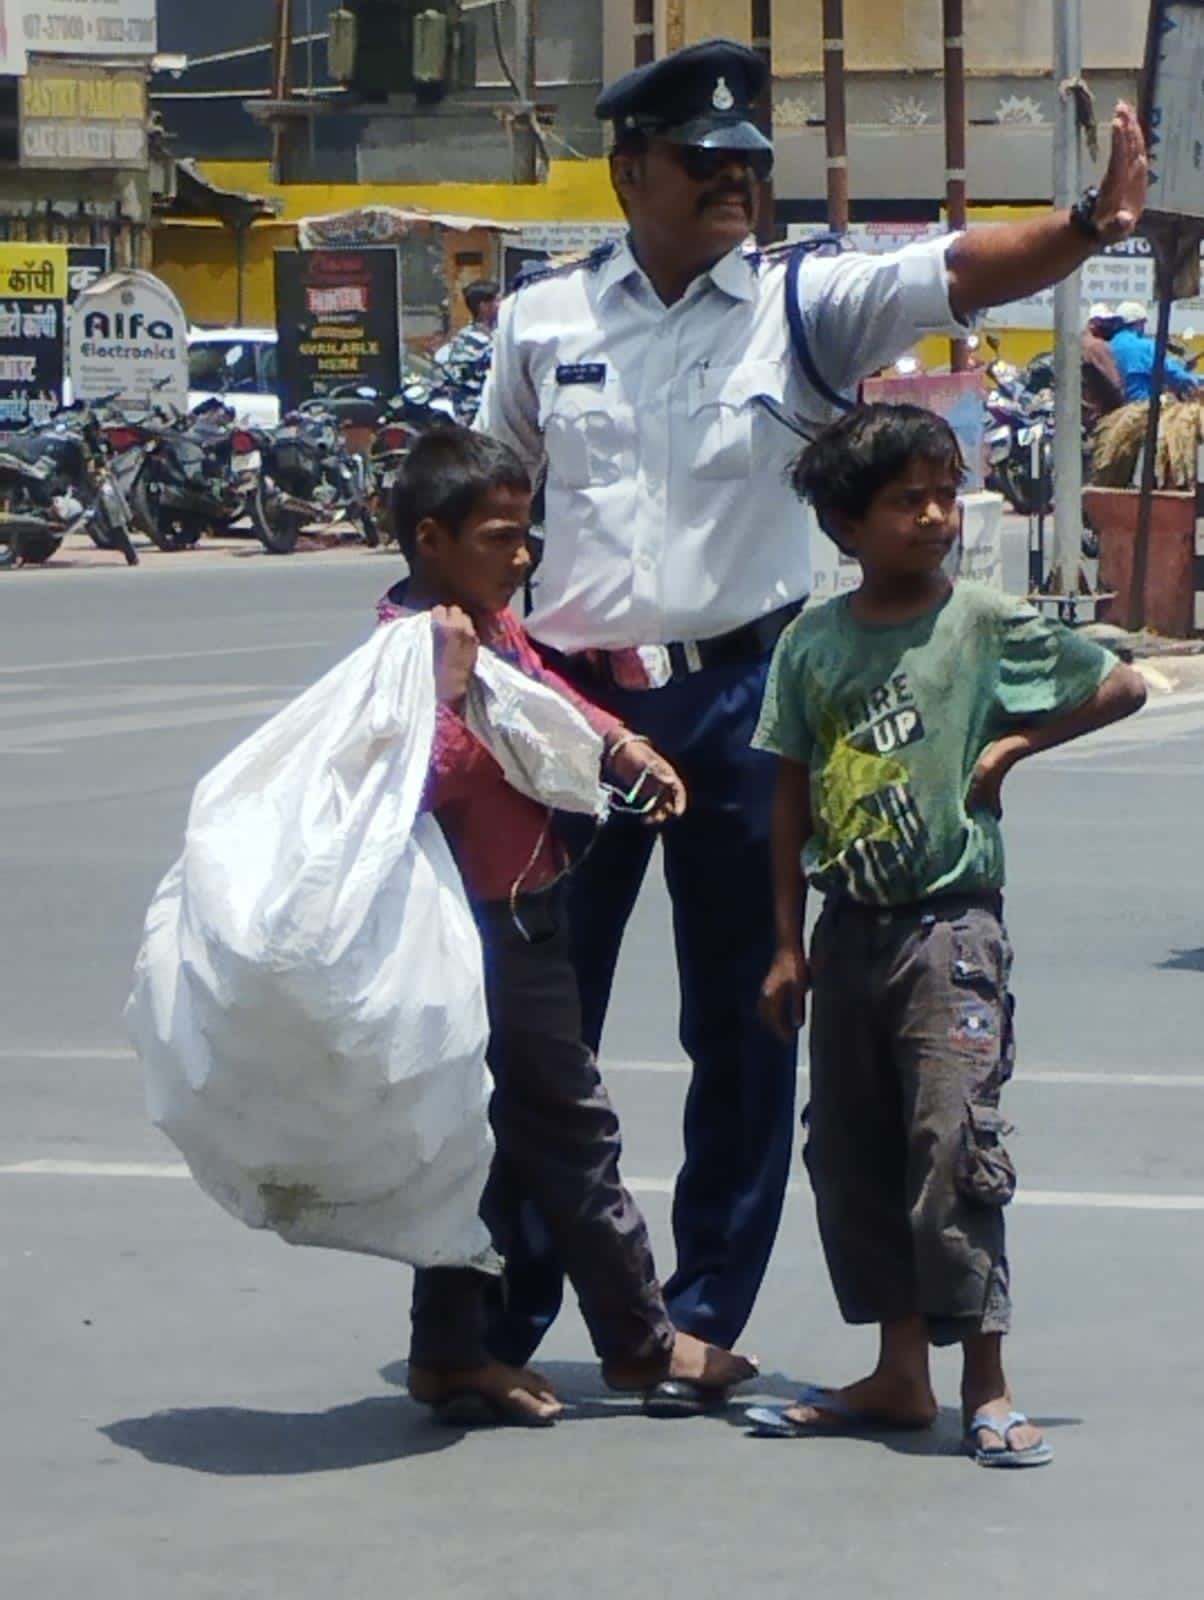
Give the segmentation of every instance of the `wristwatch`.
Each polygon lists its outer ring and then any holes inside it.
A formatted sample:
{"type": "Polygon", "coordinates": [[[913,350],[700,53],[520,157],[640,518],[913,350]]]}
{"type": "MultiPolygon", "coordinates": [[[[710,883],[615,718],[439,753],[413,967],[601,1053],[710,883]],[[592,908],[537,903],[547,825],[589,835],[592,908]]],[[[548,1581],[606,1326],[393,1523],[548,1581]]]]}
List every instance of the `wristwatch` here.
{"type": "Polygon", "coordinates": [[[1091,186],[1070,209],[1069,214],[1071,225],[1091,242],[1098,244],[1105,242],[1103,233],[1095,217],[1099,196],[1099,189],[1091,186]]]}

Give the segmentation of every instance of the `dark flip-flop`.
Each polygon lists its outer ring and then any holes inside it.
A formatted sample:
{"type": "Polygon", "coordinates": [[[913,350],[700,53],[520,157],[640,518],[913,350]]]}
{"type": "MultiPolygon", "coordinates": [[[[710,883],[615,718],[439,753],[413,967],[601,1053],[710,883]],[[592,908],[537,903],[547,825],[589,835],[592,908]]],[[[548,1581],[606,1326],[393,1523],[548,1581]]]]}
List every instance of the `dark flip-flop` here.
{"type": "Polygon", "coordinates": [[[666,1379],[644,1392],[642,1408],[645,1415],[660,1419],[670,1419],[711,1414],[726,1408],[731,1393],[728,1388],[719,1388],[684,1379],[666,1379]]]}
{"type": "Polygon", "coordinates": [[[461,1428],[478,1428],[504,1426],[514,1426],[539,1429],[555,1426],[555,1416],[539,1417],[516,1403],[508,1403],[474,1390],[462,1390],[448,1395],[431,1406],[432,1418],[442,1425],[461,1428]]]}
{"type": "Polygon", "coordinates": [[[793,1404],[810,1406],[824,1414],[823,1420],[801,1422],[787,1415],[792,1406],[757,1406],[748,1408],[745,1414],[751,1436],[761,1438],[799,1438],[848,1437],[886,1431],[925,1431],[928,1423],[903,1421],[889,1415],[859,1411],[840,1399],[835,1392],[816,1386],[806,1386],[793,1404]]]}

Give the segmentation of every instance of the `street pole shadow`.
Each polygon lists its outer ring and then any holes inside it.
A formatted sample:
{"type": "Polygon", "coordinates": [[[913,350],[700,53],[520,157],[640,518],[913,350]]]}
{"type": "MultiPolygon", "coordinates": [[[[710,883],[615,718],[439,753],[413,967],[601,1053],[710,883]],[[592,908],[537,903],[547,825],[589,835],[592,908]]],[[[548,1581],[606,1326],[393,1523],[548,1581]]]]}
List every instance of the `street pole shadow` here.
{"type": "Polygon", "coordinates": [[[1164,960],[1158,964],[1160,970],[1204,972],[1204,947],[1174,951],[1164,960]]]}
{"type": "Polygon", "coordinates": [[[447,1448],[460,1436],[457,1430],[432,1427],[428,1415],[390,1396],[377,1396],[321,1412],[272,1412],[239,1407],[179,1408],[112,1422],[98,1430],[119,1447],[135,1451],[151,1462],[217,1476],[236,1477],[292,1476],[353,1469],[420,1456],[447,1448]]]}

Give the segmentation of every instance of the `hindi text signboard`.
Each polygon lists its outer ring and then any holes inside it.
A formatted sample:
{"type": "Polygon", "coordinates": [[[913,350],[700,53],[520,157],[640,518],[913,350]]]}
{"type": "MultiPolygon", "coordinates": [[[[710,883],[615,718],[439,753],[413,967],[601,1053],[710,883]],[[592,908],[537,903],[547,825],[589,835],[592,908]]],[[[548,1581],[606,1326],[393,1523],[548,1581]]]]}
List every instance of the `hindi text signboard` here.
{"type": "Polygon", "coordinates": [[[0,431],[11,431],[48,420],[61,405],[64,374],[64,317],[69,277],[67,246],[20,243],[0,243],[0,431]]]}

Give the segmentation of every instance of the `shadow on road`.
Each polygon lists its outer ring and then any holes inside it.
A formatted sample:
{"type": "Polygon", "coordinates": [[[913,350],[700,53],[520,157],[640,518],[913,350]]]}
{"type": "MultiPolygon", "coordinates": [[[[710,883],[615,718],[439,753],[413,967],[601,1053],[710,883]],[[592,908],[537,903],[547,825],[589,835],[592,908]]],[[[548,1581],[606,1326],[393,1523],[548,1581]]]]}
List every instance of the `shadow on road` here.
{"type": "Polygon", "coordinates": [[[424,1413],[391,1397],[373,1397],[318,1413],[269,1412],[235,1407],[176,1409],[110,1423],[99,1430],[115,1444],[138,1453],[152,1462],[220,1476],[287,1476],[364,1467],[447,1449],[460,1436],[456,1430],[433,1427],[424,1413]]]}
{"type": "Polygon", "coordinates": [[[1159,964],[1160,969],[1165,970],[1192,971],[1204,972],[1204,947],[1175,951],[1159,964]]]}

